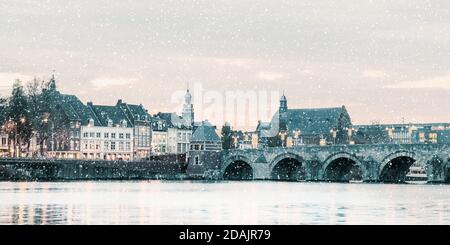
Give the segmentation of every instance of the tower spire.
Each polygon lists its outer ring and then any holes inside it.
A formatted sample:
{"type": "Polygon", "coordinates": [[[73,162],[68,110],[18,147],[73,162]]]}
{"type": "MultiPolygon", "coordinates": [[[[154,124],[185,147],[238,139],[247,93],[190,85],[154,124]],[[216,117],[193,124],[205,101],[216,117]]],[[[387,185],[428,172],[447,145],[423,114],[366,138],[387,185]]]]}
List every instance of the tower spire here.
{"type": "Polygon", "coordinates": [[[185,121],[186,125],[190,127],[193,126],[194,122],[194,110],[192,102],[192,96],[189,90],[189,82],[187,82],[187,90],[185,96],[185,102],[183,106],[182,116],[185,121]]]}
{"type": "Polygon", "coordinates": [[[49,83],[49,88],[52,90],[56,90],[56,84],[55,75],[55,71],[54,68],[52,71],[52,75],[50,80],[49,83]]]}

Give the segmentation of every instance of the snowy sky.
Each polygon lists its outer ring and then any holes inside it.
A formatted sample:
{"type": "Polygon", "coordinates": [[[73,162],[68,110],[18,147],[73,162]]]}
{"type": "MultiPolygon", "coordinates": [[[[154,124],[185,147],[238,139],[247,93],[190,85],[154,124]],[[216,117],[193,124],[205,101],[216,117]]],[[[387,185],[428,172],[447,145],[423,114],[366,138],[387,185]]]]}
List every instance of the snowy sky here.
{"type": "MultiPolygon", "coordinates": [[[[177,109],[172,97],[175,91],[185,90],[186,83],[201,84],[205,91],[212,90],[222,93],[239,89],[245,91],[286,91],[290,107],[317,107],[346,105],[355,123],[369,123],[373,120],[389,123],[396,122],[433,122],[450,121],[450,0],[400,0],[391,1],[381,0],[309,1],[291,0],[287,1],[263,0],[254,1],[236,0],[175,1],[171,0],[156,1],[42,0],[33,1],[19,0],[0,0],[0,92],[5,95],[15,78],[28,80],[35,76],[47,78],[55,68],[59,87],[63,92],[77,94],[82,100],[102,104],[114,104],[119,97],[130,103],[143,103],[152,113],[177,109]]],[[[254,127],[259,118],[255,118],[249,127],[254,127]]]]}

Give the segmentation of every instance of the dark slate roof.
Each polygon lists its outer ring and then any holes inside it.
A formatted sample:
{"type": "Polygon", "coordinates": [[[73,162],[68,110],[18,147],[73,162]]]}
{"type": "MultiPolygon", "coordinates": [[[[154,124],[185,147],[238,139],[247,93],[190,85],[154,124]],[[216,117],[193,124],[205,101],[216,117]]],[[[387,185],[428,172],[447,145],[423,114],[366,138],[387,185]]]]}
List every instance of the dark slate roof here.
{"type": "Polygon", "coordinates": [[[63,111],[70,121],[71,120],[79,121],[83,124],[81,125],[86,125],[92,117],[93,120],[94,118],[94,124],[97,125],[101,125],[100,121],[98,119],[94,113],[75,96],[74,95],[60,94],[59,93],[59,98],[57,101],[61,107],[63,111]]]}
{"type": "Polygon", "coordinates": [[[287,116],[288,120],[286,125],[288,131],[301,130],[302,134],[311,135],[325,134],[329,134],[332,129],[338,127],[339,118],[344,114],[349,115],[344,107],[337,108],[331,108],[309,109],[289,109],[287,112],[287,116]]]}
{"type": "Polygon", "coordinates": [[[152,126],[152,130],[161,132],[163,131],[167,131],[167,122],[164,120],[155,115],[154,117],[151,117],[152,126]]]}
{"type": "Polygon", "coordinates": [[[121,124],[124,119],[127,123],[127,127],[133,127],[132,123],[127,117],[125,114],[119,107],[115,106],[108,106],[92,105],[88,105],[92,110],[95,114],[99,120],[102,126],[108,126],[108,119],[112,120],[114,126],[115,125],[121,125],[121,124]]]}
{"type": "Polygon", "coordinates": [[[125,113],[129,120],[133,122],[134,124],[134,121],[149,121],[151,120],[151,116],[149,115],[147,110],[142,106],[144,105],[135,105],[126,103],[121,100],[119,100],[116,105],[117,106],[121,108],[125,113]]]}
{"type": "Polygon", "coordinates": [[[185,122],[182,117],[179,116],[175,113],[165,113],[159,112],[156,116],[162,119],[162,120],[166,121],[167,125],[167,127],[172,128],[188,129],[188,128],[185,123],[185,122]]]}
{"type": "Polygon", "coordinates": [[[211,127],[204,124],[200,126],[194,131],[194,132],[191,139],[192,142],[221,142],[221,140],[219,136],[217,134],[215,130],[215,127],[211,127]]]}
{"type": "Polygon", "coordinates": [[[149,116],[147,112],[143,106],[141,105],[137,105],[127,104],[128,107],[130,111],[133,116],[134,120],[139,120],[144,121],[149,119],[149,116]],[[139,118],[136,117],[139,116],[139,118]]]}

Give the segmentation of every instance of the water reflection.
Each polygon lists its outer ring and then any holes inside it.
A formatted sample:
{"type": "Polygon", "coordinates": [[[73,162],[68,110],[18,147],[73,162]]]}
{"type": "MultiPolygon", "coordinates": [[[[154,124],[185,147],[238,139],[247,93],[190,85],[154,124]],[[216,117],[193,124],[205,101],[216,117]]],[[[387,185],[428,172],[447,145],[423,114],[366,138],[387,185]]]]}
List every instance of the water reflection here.
{"type": "Polygon", "coordinates": [[[365,184],[298,183],[286,182],[220,182],[216,183],[198,182],[175,182],[153,181],[131,182],[104,182],[43,183],[39,182],[0,182],[0,224],[23,224],[46,225],[69,224],[450,224],[450,185],[397,185],[365,184]]]}

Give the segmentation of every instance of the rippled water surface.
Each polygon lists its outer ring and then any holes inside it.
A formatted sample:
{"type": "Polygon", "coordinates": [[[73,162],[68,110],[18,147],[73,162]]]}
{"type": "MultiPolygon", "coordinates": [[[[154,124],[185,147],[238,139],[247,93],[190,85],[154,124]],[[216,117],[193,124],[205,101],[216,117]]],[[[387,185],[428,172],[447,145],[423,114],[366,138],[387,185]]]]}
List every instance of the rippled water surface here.
{"type": "Polygon", "coordinates": [[[450,224],[450,185],[406,185],[360,184],[308,183],[272,182],[219,182],[215,183],[182,181],[105,182],[0,182],[0,224],[450,224]]]}

